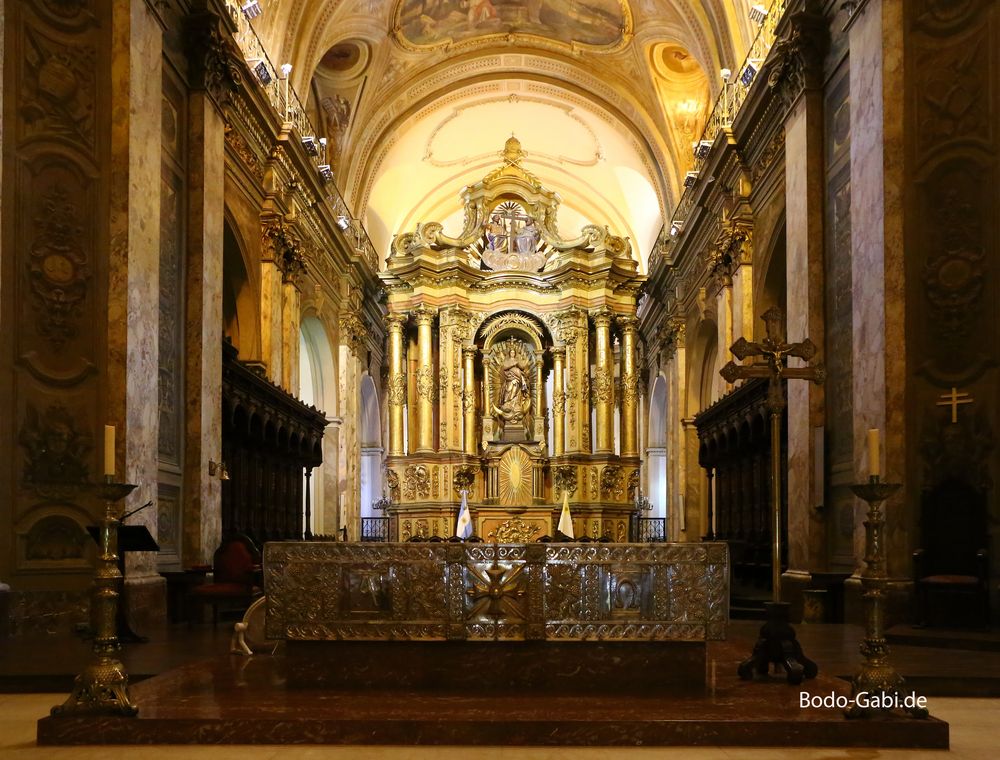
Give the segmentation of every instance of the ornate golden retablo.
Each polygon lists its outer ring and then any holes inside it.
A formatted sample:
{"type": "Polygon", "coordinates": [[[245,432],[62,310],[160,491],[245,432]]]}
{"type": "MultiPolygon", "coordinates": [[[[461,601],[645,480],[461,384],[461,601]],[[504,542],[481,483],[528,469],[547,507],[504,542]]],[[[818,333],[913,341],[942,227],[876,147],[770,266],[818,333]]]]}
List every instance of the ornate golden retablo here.
{"type": "Polygon", "coordinates": [[[463,228],[452,236],[437,222],[427,222],[396,236],[382,279],[389,296],[388,393],[389,449],[386,467],[401,496],[390,509],[398,537],[415,536],[419,523],[455,526],[459,492],[442,484],[459,483],[466,489],[475,535],[508,534],[511,540],[536,540],[556,522],[563,489],[579,475],[582,487],[570,489],[573,517],[616,537],[615,527],[632,510],[625,486],[639,467],[636,383],[636,296],[644,280],[627,240],[594,223],[584,227],[576,238],[563,239],[556,224],[561,199],[525,166],[531,158],[513,137],[498,155],[498,167],[460,193],[465,211],[463,228]],[[538,530],[514,539],[514,516],[538,530]]]}

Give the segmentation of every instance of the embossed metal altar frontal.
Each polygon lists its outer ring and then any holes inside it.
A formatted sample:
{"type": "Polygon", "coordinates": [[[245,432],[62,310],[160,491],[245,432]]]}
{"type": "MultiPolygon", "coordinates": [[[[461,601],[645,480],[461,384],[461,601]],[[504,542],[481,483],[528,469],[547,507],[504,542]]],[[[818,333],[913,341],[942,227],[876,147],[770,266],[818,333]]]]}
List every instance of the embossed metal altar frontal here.
{"type": "Polygon", "coordinates": [[[728,551],[725,543],[609,544],[521,544],[280,542],[265,545],[264,564],[268,638],[298,641],[339,640],[405,640],[702,641],[724,638],[728,616],[728,551]]]}

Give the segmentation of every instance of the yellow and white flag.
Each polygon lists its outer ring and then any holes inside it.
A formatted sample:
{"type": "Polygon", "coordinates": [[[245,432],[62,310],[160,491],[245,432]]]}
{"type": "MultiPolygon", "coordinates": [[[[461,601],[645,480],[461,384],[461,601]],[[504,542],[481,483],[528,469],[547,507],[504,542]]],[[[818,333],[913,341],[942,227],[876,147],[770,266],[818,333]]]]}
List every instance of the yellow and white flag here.
{"type": "Polygon", "coordinates": [[[464,539],[472,535],[472,524],[470,511],[467,502],[467,494],[466,490],[461,490],[461,501],[460,510],[457,521],[455,535],[464,539]]]}
{"type": "Polygon", "coordinates": [[[574,533],[572,520],[569,505],[569,494],[568,490],[564,490],[564,496],[561,514],[558,525],[558,530],[570,539],[575,538],[574,533]]]}

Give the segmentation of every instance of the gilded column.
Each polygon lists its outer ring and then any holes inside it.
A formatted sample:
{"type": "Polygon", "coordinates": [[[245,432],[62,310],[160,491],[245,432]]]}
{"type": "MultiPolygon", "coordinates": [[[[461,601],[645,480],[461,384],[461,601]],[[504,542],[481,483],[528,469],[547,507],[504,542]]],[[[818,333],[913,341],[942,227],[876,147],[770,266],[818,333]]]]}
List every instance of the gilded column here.
{"type": "Polygon", "coordinates": [[[462,353],[464,365],[462,406],[464,423],[463,434],[464,453],[474,456],[478,451],[476,431],[475,365],[475,358],[479,349],[474,345],[462,347],[462,353]]]}
{"type": "Polygon", "coordinates": [[[405,454],[404,443],[404,407],[406,396],[403,335],[407,318],[406,314],[390,313],[385,318],[388,331],[389,374],[388,383],[389,431],[389,456],[401,456],[405,454]]]}
{"type": "Polygon", "coordinates": [[[434,411],[435,387],[433,357],[433,324],[437,311],[420,304],[413,312],[417,325],[417,337],[418,359],[416,382],[417,408],[417,440],[415,451],[423,453],[435,451],[434,411]]]}
{"type": "Polygon", "coordinates": [[[566,354],[566,347],[552,347],[551,352],[553,359],[553,394],[552,398],[553,418],[553,456],[562,456],[565,452],[565,403],[564,378],[564,365],[566,354]]]}
{"type": "Polygon", "coordinates": [[[613,437],[614,430],[613,357],[611,343],[611,332],[612,312],[606,308],[594,313],[596,362],[594,397],[596,417],[596,453],[607,454],[613,453],[614,442],[613,437]]]}
{"type": "Polygon", "coordinates": [[[536,363],[535,374],[534,427],[540,441],[544,441],[547,439],[546,432],[546,413],[545,394],[544,371],[544,354],[540,351],[536,363]]]}
{"type": "Polygon", "coordinates": [[[638,419],[637,386],[638,375],[636,367],[636,339],[637,319],[634,315],[619,316],[617,320],[622,333],[621,372],[622,396],[621,401],[621,432],[620,436],[622,456],[638,456],[638,419]]]}

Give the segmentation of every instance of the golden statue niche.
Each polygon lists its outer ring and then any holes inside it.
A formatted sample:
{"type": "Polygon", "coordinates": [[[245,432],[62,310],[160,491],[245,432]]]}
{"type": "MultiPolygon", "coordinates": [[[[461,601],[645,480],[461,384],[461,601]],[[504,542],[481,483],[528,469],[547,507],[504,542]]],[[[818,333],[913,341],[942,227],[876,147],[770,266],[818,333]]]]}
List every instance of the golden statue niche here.
{"type": "Polygon", "coordinates": [[[461,490],[466,490],[476,534],[489,540],[532,540],[555,533],[563,491],[569,492],[576,536],[626,541],[631,499],[639,478],[636,295],[643,281],[627,241],[594,224],[584,227],[579,238],[562,240],[555,225],[560,199],[522,166],[526,156],[513,136],[500,154],[502,163],[481,181],[463,190],[464,228],[456,237],[447,236],[439,223],[420,223],[415,231],[397,235],[382,278],[389,296],[387,330],[389,369],[387,384],[389,447],[386,463],[386,488],[395,539],[446,537],[453,535],[461,490]]]}

